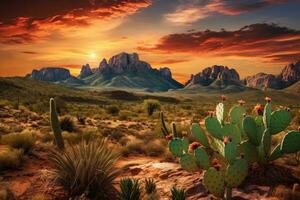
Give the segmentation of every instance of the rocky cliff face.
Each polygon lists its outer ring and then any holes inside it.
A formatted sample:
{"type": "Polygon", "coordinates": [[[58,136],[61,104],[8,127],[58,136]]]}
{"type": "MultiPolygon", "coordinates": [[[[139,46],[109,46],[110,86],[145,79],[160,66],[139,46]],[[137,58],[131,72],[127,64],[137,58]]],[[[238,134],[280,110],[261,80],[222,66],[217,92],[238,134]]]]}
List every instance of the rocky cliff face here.
{"type": "Polygon", "coordinates": [[[82,79],[92,75],[93,73],[92,69],[91,69],[89,64],[85,64],[87,65],[83,65],[81,69],[80,73],[78,77],[80,79],[82,79]]]}
{"type": "Polygon", "coordinates": [[[227,81],[238,82],[240,81],[240,77],[236,70],[234,69],[230,69],[227,67],[215,65],[214,66],[203,69],[202,72],[199,73],[194,75],[191,75],[191,77],[187,82],[185,85],[188,86],[194,85],[196,84],[204,86],[208,86],[209,85],[213,82],[218,79],[219,80],[227,81]]]}
{"type": "Polygon", "coordinates": [[[250,87],[263,88],[282,89],[288,87],[297,82],[300,80],[300,61],[298,61],[298,62],[290,64],[284,67],[280,74],[276,75],[261,73],[259,73],[255,75],[246,77],[245,80],[245,84],[250,87]]]}
{"type": "Polygon", "coordinates": [[[47,67],[39,70],[33,70],[31,74],[30,73],[29,78],[32,78],[37,80],[53,82],[57,82],[64,81],[70,78],[71,76],[70,72],[68,69],[56,67],[47,67]]]}

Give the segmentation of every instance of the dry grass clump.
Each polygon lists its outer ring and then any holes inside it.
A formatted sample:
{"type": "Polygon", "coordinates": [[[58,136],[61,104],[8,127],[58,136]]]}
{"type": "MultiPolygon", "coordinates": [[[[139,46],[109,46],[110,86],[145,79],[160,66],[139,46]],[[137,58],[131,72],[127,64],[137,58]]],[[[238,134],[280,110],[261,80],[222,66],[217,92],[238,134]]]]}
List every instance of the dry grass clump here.
{"type": "MultiPolygon", "coordinates": [[[[280,200],[299,200],[300,198],[300,192],[298,187],[298,189],[293,189],[287,188],[281,185],[276,188],[275,189],[273,193],[273,196],[277,197],[280,200]]],[[[299,185],[297,186],[299,187],[299,185]]]]}
{"type": "Polygon", "coordinates": [[[161,141],[157,140],[146,142],[142,140],[138,139],[133,139],[135,140],[128,141],[122,150],[122,155],[126,156],[139,154],[143,155],[152,156],[159,156],[165,153],[165,145],[162,144],[161,141]]]}
{"type": "Polygon", "coordinates": [[[28,152],[34,147],[36,140],[31,131],[26,130],[20,133],[12,133],[4,135],[1,138],[1,144],[9,145],[10,146],[17,149],[22,149],[25,151],[23,152],[28,152]]]}
{"type": "Polygon", "coordinates": [[[115,163],[118,159],[118,155],[114,153],[111,149],[109,149],[105,140],[92,140],[88,142],[83,141],[77,145],[70,146],[63,152],[53,151],[50,157],[50,159],[54,167],[54,176],[57,181],[62,184],[69,194],[72,197],[84,195],[92,199],[108,199],[116,193],[113,184],[113,182],[117,175],[117,171],[114,169],[115,163]]]}
{"type": "Polygon", "coordinates": [[[3,170],[10,169],[14,169],[18,168],[22,164],[23,156],[23,149],[15,149],[8,147],[0,147],[0,171],[3,170]]]}
{"type": "Polygon", "coordinates": [[[76,127],[71,117],[67,116],[63,117],[60,121],[60,126],[61,130],[69,132],[74,132],[76,129],[76,127]]]}

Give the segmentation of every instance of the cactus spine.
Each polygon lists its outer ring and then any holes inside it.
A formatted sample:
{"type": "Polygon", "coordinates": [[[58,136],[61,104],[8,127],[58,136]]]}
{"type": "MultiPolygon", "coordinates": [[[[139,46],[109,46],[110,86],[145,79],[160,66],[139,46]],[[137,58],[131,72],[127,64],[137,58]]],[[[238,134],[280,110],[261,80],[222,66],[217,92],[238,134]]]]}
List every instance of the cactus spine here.
{"type": "Polygon", "coordinates": [[[61,132],[60,125],[56,108],[56,104],[54,99],[52,97],[50,100],[50,122],[52,130],[54,134],[56,144],[59,149],[62,150],[64,149],[64,141],[61,132]]]}

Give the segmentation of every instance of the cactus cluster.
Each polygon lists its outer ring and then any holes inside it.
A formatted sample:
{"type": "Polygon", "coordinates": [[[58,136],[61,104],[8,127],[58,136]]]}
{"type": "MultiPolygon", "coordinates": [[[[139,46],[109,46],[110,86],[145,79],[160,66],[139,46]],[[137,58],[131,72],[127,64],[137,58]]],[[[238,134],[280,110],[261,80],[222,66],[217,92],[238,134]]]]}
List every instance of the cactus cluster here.
{"type": "Polygon", "coordinates": [[[222,97],[222,101],[216,107],[216,111],[205,118],[205,125],[206,131],[197,123],[191,124],[191,133],[197,141],[190,144],[187,137],[179,137],[176,131],[176,125],[173,121],[171,124],[171,134],[169,131],[164,120],[163,112],[160,113],[161,129],[163,134],[169,141],[168,146],[170,151],[174,156],[179,157],[182,168],[188,171],[193,172],[204,170],[203,184],[211,194],[217,197],[226,197],[226,199],[231,199],[232,188],[238,187],[243,182],[247,175],[249,167],[254,161],[264,165],[269,161],[275,160],[285,153],[293,153],[300,150],[300,133],[297,131],[290,131],[283,138],[282,142],[271,151],[272,136],[286,129],[291,121],[292,117],[288,109],[282,109],[271,112],[271,99],[267,98],[267,103],[264,107],[260,106],[255,117],[246,115],[246,111],[243,100],[238,101],[238,104],[232,107],[228,113],[228,117],[226,116],[225,97],[222,97]]]}
{"type": "Polygon", "coordinates": [[[61,131],[60,124],[57,113],[55,100],[52,97],[50,100],[50,122],[53,133],[54,133],[55,141],[56,144],[59,149],[62,150],[64,149],[64,142],[61,131]]]}

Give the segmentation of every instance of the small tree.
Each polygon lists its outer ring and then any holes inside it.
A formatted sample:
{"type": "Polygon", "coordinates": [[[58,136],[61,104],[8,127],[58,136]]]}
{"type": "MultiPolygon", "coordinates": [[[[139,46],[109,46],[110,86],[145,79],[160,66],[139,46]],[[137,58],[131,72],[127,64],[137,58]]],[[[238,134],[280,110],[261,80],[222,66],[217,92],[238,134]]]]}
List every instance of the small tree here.
{"type": "Polygon", "coordinates": [[[146,109],[149,116],[151,116],[155,111],[156,110],[160,108],[160,104],[158,100],[150,99],[146,99],[148,100],[144,100],[144,105],[146,109]]]}

